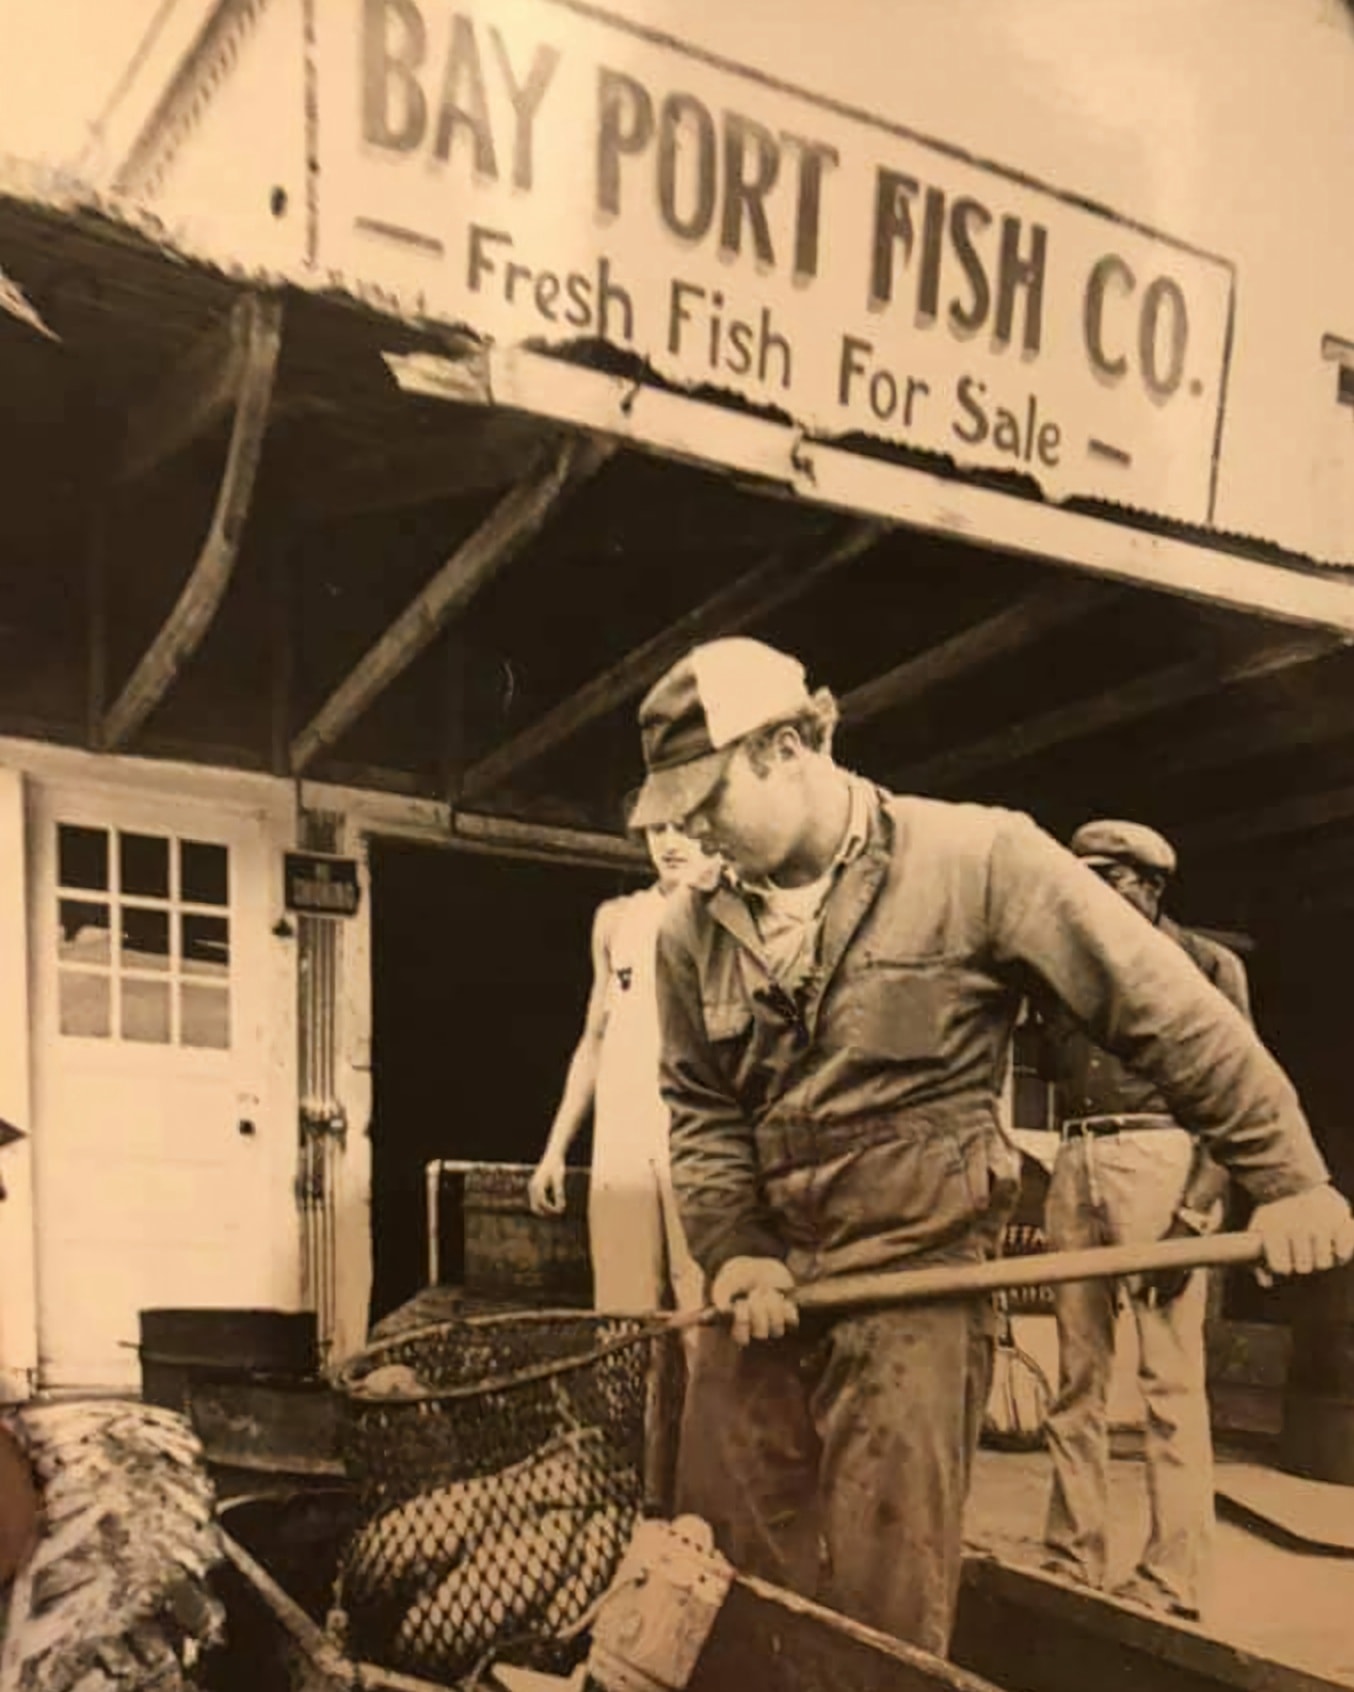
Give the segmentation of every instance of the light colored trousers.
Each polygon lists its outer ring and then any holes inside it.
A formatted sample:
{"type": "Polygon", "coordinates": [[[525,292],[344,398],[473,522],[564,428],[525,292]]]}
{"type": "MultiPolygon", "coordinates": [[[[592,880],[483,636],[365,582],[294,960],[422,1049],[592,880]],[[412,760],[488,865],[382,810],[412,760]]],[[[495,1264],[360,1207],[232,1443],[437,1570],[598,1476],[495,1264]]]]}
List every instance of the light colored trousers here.
{"type": "MultiPolygon", "coordinates": [[[[1148,1305],[1135,1284],[1124,1283],[1136,1323],[1139,1351],[1138,1378],[1146,1409],[1145,1454],[1150,1516],[1150,1534],[1137,1570],[1184,1607],[1199,1608],[1213,1525],[1212,1449],[1205,1375],[1204,1322],[1207,1294],[1207,1272],[1195,1271],[1181,1296],[1161,1310],[1148,1305]]],[[[1059,1392],[1047,1425],[1054,1475],[1045,1536],[1049,1549],[1077,1575],[1097,1588],[1105,1584],[1108,1534],[1108,1390],[1114,1358],[1119,1287],[1111,1281],[1060,1285],[1054,1295],[1060,1350],[1059,1392]]],[[[1050,1250],[1150,1241],[1164,1234],[1180,1201],[1192,1162],[1193,1144],[1185,1131],[1166,1128],[1068,1140],[1060,1149],[1048,1193],[1046,1222],[1050,1250]]]]}

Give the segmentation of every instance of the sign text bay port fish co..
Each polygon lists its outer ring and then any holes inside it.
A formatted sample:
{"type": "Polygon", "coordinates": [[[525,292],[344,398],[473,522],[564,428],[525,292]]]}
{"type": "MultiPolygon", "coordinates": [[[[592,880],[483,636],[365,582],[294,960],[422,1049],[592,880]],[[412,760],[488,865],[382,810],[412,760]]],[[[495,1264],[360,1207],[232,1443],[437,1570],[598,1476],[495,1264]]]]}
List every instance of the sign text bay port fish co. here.
{"type": "Polygon", "coordinates": [[[512,343],[604,342],[642,358],[667,381],[733,393],[826,438],[885,441],[974,465],[1027,472],[1052,496],[1096,495],[1195,523],[1209,520],[1224,401],[1233,276],[1228,263],[955,149],[854,111],[560,0],[336,0],[317,9],[320,46],[320,266],[418,313],[512,343]]]}

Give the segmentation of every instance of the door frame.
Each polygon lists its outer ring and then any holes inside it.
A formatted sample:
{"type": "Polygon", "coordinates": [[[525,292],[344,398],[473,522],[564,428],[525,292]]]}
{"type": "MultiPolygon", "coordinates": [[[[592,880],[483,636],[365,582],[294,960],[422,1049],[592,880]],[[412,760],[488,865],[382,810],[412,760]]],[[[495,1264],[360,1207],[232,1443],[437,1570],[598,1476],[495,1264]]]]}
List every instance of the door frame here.
{"type": "MultiPolygon", "coordinates": [[[[29,1131],[36,1101],[38,958],[32,912],[40,844],[33,821],[66,796],[77,796],[81,810],[106,806],[110,823],[123,811],[159,802],[168,814],[180,808],[234,820],[250,819],[258,826],[268,880],[262,905],[270,923],[283,915],[283,852],[294,845],[296,797],[293,783],[251,773],[85,752],[44,743],[0,738],[0,925],[19,942],[0,949],[0,1011],[8,1055],[12,1031],[22,1016],[21,1063],[0,1063],[0,1115],[29,1131]],[[21,856],[4,849],[20,827],[26,846],[21,856]],[[17,1010],[14,977],[16,970],[23,986],[17,1010]],[[10,911],[22,914],[22,928],[13,928],[10,911]]],[[[297,1077],[296,949],[273,930],[258,965],[271,1013],[256,1065],[259,1110],[278,1137],[277,1151],[269,1158],[267,1227],[290,1265],[285,1306],[300,1309],[301,1275],[299,1220],[295,1198],[297,1077]]],[[[0,1169],[13,1197],[0,1210],[0,1388],[24,1397],[39,1389],[38,1219],[28,1140],[0,1153],[0,1169]],[[25,1258],[10,1275],[10,1257],[19,1255],[21,1234],[25,1258]],[[16,1364],[10,1365],[12,1331],[16,1364]]]]}
{"type": "Polygon", "coordinates": [[[0,1174],[7,1194],[0,1210],[0,1399],[24,1402],[37,1387],[38,1327],[36,1280],[36,1220],[32,1168],[32,1064],[28,906],[29,864],[25,781],[22,771],[0,765],[0,1117],[26,1136],[0,1152],[0,1174]]]}

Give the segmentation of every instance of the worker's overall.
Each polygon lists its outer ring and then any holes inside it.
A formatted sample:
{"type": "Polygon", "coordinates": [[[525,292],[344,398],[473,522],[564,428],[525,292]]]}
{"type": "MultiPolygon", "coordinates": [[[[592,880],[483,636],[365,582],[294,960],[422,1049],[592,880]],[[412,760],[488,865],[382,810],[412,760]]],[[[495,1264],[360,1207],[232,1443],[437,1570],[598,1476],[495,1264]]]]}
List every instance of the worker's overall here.
{"type": "MultiPolygon", "coordinates": [[[[1297,1191],[1326,1174],[1287,1078],[1185,956],[1027,818],[999,810],[891,797],[866,787],[863,848],[838,866],[823,905],[813,970],[791,992],[766,955],[754,891],[727,880],[716,891],[673,894],[658,941],[663,1093],[672,1110],[672,1168],[690,1247],[709,1278],[735,1256],[779,1257],[798,1279],[991,1256],[1014,1197],[1018,1159],[1000,1130],[997,1101],[1017,1009],[1036,979],[1051,989],[1105,1045],[1146,1069],[1258,1199],[1297,1191]]],[[[992,1345],[990,1304],[971,1299],[807,1326],[797,1338],[738,1349],[723,1331],[701,1332],[683,1431],[677,1505],[710,1518],[731,1561],[936,1653],[947,1649],[957,1595],[964,1495],[986,1395],[992,1345]]]]}

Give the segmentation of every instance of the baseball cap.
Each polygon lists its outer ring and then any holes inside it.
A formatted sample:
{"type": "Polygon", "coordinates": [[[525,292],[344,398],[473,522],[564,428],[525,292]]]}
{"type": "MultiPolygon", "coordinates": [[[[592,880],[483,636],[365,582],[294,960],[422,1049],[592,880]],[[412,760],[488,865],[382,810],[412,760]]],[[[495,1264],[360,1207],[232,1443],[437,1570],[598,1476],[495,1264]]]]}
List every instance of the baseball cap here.
{"type": "Polygon", "coordinates": [[[1104,819],[1086,823],[1076,831],[1070,843],[1071,852],[1092,866],[1117,862],[1132,864],[1164,876],[1174,874],[1177,864],[1176,853],[1168,841],[1154,830],[1144,825],[1128,821],[1104,819]]]}
{"type": "Polygon", "coordinates": [[[761,642],[746,637],[730,637],[698,645],[664,674],[643,700],[639,712],[639,727],[647,776],[630,817],[631,827],[641,828],[664,822],[680,822],[709,797],[724,773],[737,741],[758,729],[796,716],[812,704],[801,662],[761,642]]]}

